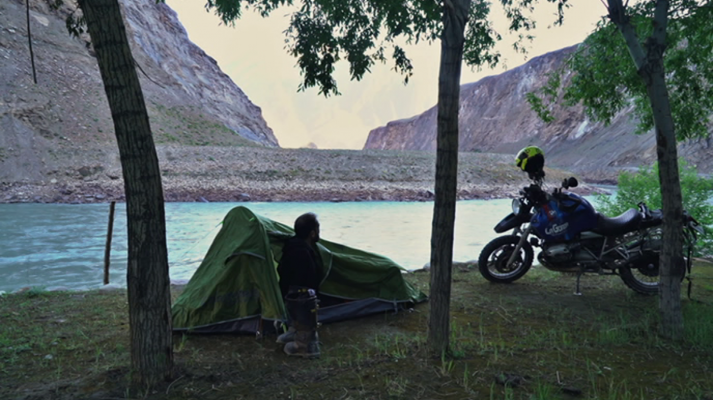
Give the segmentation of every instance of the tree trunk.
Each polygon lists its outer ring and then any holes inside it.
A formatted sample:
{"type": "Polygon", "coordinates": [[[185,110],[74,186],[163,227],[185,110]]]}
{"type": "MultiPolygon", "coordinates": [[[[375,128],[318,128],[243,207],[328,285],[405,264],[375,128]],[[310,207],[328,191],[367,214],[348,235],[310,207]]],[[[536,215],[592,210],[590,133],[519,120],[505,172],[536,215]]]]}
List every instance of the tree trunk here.
{"type": "Polygon", "coordinates": [[[441,41],[441,58],[439,75],[437,133],[437,149],[434,210],[432,227],[431,250],[430,307],[428,341],[431,351],[436,355],[441,355],[449,349],[449,330],[451,279],[457,185],[458,147],[459,132],[458,123],[461,69],[464,43],[464,32],[471,0],[445,0],[444,5],[444,28],[441,41]]]}
{"type": "Polygon", "coordinates": [[[664,215],[663,230],[663,244],[660,259],[659,308],[662,322],[659,331],[662,336],[675,340],[683,339],[683,320],[681,306],[681,278],[685,270],[682,230],[683,218],[682,198],[679,175],[676,137],[665,78],[665,73],[663,60],[666,43],[667,16],[669,5],[668,0],[657,0],[653,23],[654,30],[646,42],[646,52],[641,46],[621,0],[609,0],[609,16],[622,33],[639,72],[646,86],[649,99],[652,107],[655,124],[660,185],[662,193],[662,207],[664,215]]]}
{"type": "Polygon", "coordinates": [[[685,271],[685,263],[683,255],[683,242],[682,231],[683,219],[682,196],[680,184],[676,140],[667,92],[665,84],[663,68],[663,61],[659,60],[660,66],[651,77],[653,82],[647,89],[654,111],[654,115],[656,122],[656,135],[660,185],[662,193],[663,225],[663,244],[660,258],[659,309],[661,316],[660,335],[673,340],[683,340],[683,322],[681,300],[681,279],[685,271]]]}
{"type": "Polygon", "coordinates": [[[128,253],[127,277],[133,382],[143,388],[170,377],[173,363],[170,297],[163,194],[159,166],[142,91],[129,46],[118,0],[80,0],[79,4],[86,18],[88,30],[95,50],[108,101],[110,106],[121,159],[127,207],[128,253]]]}
{"type": "Polygon", "coordinates": [[[682,196],[679,175],[676,136],[665,79],[665,73],[663,59],[665,48],[665,32],[668,2],[659,0],[656,9],[654,39],[648,42],[647,56],[648,60],[647,67],[639,70],[646,83],[647,91],[652,107],[655,123],[660,186],[662,193],[662,207],[664,215],[663,232],[663,243],[660,260],[659,307],[661,316],[660,335],[673,340],[683,340],[683,321],[681,303],[681,279],[686,270],[683,254],[683,239],[682,235],[683,215],[682,196]],[[660,28],[664,32],[657,32],[660,28]],[[663,10],[658,9],[665,6],[663,10]]]}

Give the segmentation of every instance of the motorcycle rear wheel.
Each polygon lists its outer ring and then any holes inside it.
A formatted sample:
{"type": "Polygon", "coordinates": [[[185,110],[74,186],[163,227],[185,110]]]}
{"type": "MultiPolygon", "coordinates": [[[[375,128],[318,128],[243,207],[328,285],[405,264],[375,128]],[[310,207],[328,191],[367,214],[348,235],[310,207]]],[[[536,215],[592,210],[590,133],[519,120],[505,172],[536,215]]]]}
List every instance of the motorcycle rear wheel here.
{"type": "Polygon", "coordinates": [[[510,283],[524,276],[529,270],[532,265],[533,259],[533,251],[532,247],[529,243],[525,242],[511,266],[506,265],[516,246],[520,240],[520,236],[511,235],[496,238],[487,244],[481,252],[478,260],[479,270],[482,276],[489,281],[497,283],[510,283]]]}
{"type": "Polygon", "coordinates": [[[636,292],[645,295],[657,295],[659,286],[659,258],[657,254],[652,254],[647,257],[644,257],[633,265],[629,266],[620,267],[619,274],[623,282],[630,288],[636,292]]]}

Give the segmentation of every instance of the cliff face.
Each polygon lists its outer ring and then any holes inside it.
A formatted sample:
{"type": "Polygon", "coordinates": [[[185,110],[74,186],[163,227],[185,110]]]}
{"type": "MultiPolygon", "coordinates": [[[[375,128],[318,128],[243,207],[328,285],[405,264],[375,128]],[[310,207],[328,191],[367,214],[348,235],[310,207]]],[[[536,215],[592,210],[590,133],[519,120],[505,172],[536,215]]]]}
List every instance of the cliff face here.
{"type": "Polygon", "coordinates": [[[217,62],[189,40],[185,30],[178,20],[175,12],[167,5],[150,0],[126,0],[121,2],[134,44],[133,51],[142,55],[146,59],[142,64],[160,68],[157,74],[163,75],[167,85],[171,88],[177,98],[188,98],[192,107],[202,106],[201,112],[208,113],[237,134],[252,141],[269,146],[278,146],[277,140],[262,117],[260,108],[253,104],[237,85],[218,67],[217,62]]]}
{"type": "MultiPolygon", "coordinates": [[[[65,26],[66,16],[72,13],[79,14],[68,2],[58,10],[51,10],[43,0],[30,0],[30,26],[38,83],[33,83],[27,32],[24,0],[4,0],[0,5],[0,137],[0,182],[31,181],[77,175],[77,170],[83,167],[106,170],[117,168],[119,164],[111,116],[97,65],[88,35],[84,34],[77,38],[70,36],[65,26]]],[[[250,145],[277,147],[279,143],[261,115],[261,111],[219,67],[215,61],[189,40],[174,11],[164,4],[157,4],[152,0],[123,0],[122,6],[133,54],[140,68],[139,74],[149,114],[155,142],[159,144],[243,146],[250,145]]]]}
{"type": "MultiPolygon", "coordinates": [[[[576,172],[590,179],[613,179],[621,169],[651,164],[656,160],[655,139],[653,132],[640,135],[634,134],[636,122],[631,116],[631,109],[624,110],[615,117],[609,126],[589,120],[581,106],[566,108],[557,105],[552,111],[556,119],[552,124],[544,124],[531,109],[525,94],[536,90],[546,83],[548,73],[560,67],[568,55],[575,51],[574,46],[534,58],[527,63],[497,76],[492,76],[461,86],[459,124],[459,146],[461,151],[502,153],[515,154],[519,149],[528,145],[537,145],[545,150],[548,164],[576,172]]],[[[437,108],[433,107],[422,114],[403,120],[394,121],[371,131],[364,149],[436,150],[436,126],[437,108]]],[[[699,140],[680,146],[679,153],[698,166],[700,172],[713,172],[713,163],[705,156],[711,152],[711,140],[699,140]]]]}

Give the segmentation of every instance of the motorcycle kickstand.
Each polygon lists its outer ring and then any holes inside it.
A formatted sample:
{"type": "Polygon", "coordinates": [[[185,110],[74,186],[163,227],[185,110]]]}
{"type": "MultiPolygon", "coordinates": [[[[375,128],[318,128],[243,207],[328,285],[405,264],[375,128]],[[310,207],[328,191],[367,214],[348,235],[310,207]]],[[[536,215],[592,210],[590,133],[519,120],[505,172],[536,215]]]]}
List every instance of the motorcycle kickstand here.
{"type": "Polygon", "coordinates": [[[576,280],[576,290],[574,294],[574,295],[579,296],[583,295],[582,294],[580,290],[580,279],[584,272],[584,270],[582,269],[577,273],[576,280]]]}

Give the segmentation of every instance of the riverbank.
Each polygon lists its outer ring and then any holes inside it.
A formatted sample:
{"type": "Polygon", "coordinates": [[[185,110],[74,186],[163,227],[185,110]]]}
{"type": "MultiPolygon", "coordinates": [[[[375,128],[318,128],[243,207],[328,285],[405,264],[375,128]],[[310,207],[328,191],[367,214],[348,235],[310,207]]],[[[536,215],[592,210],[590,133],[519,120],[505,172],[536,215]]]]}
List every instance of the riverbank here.
{"type": "MultiPolygon", "coordinates": [[[[164,193],[166,202],[315,201],[429,201],[434,198],[435,153],[418,151],[282,149],[258,147],[216,147],[168,146],[157,146],[164,193]]],[[[125,200],[121,167],[115,154],[107,154],[103,159],[80,159],[78,155],[66,155],[68,161],[57,165],[44,173],[42,179],[0,182],[0,203],[93,203],[125,200]]],[[[525,174],[517,170],[510,155],[475,153],[459,153],[458,199],[488,199],[512,197],[524,186],[528,184],[525,174]]],[[[571,174],[563,170],[547,168],[547,181],[553,188],[571,174]]],[[[581,194],[590,194],[594,189],[586,184],[575,190],[581,194]]]]}

